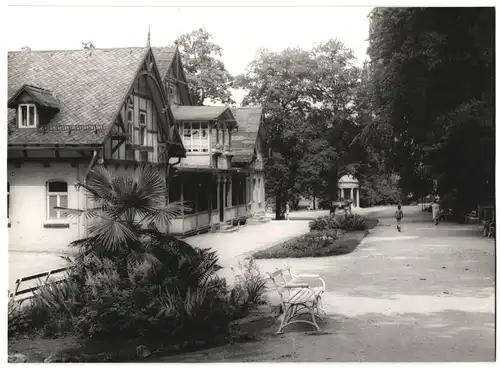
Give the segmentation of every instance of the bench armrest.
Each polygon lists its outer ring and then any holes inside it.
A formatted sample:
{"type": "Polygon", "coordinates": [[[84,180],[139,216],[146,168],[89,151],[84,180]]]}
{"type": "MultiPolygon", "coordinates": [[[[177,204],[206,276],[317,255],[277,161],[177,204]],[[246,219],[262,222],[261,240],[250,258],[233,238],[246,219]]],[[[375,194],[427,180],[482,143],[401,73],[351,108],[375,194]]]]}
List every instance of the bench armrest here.
{"type": "Polygon", "coordinates": [[[296,277],[311,278],[320,278],[320,275],[318,274],[299,274],[297,275],[296,276],[296,277]]]}
{"type": "Polygon", "coordinates": [[[297,288],[309,288],[309,284],[305,283],[289,283],[284,286],[284,288],[290,288],[288,289],[297,288]]]}

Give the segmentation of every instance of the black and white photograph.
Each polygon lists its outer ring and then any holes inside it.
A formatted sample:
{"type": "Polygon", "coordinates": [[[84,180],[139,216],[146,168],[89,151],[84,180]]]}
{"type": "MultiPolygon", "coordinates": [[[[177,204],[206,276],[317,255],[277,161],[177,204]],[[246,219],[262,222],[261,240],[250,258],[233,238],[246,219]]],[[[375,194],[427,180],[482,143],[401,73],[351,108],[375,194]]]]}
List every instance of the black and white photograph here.
{"type": "Polygon", "coordinates": [[[5,137],[7,226],[4,233],[7,300],[7,362],[12,363],[423,363],[496,362],[495,70],[496,12],[495,4],[344,4],[298,1],[179,2],[123,0],[98,2],[9,0],[3,7],[3,53],[7,128],[5,137]]]}

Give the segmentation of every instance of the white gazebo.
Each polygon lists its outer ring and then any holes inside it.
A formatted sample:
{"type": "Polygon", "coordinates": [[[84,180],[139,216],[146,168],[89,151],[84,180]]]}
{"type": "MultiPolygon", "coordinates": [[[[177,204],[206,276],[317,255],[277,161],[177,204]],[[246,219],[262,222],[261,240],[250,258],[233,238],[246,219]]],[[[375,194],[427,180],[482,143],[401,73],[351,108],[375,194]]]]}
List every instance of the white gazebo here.
{"type": "Polygon", "coordinates": [[[359,207],[359,184],[358,180],[351,175],[343,175],[338,182],[338,194],[339,198],[342,198],[346,200],[352,200],[354,206],[359,207]]]}

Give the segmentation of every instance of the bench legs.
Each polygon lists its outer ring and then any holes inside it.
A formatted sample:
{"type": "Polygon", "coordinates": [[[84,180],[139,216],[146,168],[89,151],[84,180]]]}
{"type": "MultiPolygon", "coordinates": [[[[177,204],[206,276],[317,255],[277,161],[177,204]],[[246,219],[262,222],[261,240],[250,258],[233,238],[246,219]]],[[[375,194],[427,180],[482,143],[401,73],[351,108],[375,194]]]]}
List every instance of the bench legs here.
{"type": "Polygon", "coordinates": [[[276,334],[281,334],[283,329],[287,326],[292,324],[301,322],[309,324],[314,326],[318,331],[322,331],[316,321],[316,317],[320,319],[323,323],[323,319],[321,315],[325,314],[323,308],[319,306],[321,303],[321,298],[317,298],[312,304],[313,305],[308,305],[304,303],[298,304],[285,304],[285,309],[283,316],[282,321],[278,330],[276,334]],[[310,313],[312,321],[306,320],[293,320],[300,315],[306,314],[306,312],[301,313],[302,310],[308,310],[307,314],[310,313]],[[322,310],[323,314],[320,313],[320,309],[322,310]]]}

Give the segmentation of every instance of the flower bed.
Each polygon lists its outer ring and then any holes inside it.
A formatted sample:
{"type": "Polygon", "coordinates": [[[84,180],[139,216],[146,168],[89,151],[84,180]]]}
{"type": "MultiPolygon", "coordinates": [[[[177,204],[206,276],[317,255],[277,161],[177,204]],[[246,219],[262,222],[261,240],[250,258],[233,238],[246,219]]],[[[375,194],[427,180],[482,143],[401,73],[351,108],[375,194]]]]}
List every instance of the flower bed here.
{"type": "Polygon", "coordinates": [[[375,227],[378,223],[378,219],[372,219],[357,215],[349,217],[334,215],[329,215],[311,221],[310,226],[311,232],[284,242],[267,249],[256,252],[253,256],[256,259],[287,258],[319,257],[326,256],[332,256],[346,254],[354,251],[361,241],[366,235],[369,229],[375,227]]]}

